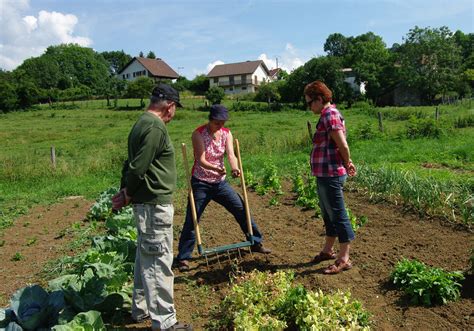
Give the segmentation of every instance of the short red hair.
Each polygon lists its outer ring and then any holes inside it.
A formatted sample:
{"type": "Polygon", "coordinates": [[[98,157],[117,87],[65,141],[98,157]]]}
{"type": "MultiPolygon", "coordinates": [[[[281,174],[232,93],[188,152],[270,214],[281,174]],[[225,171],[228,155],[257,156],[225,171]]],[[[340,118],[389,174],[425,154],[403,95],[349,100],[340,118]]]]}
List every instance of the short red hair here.
{"type": "Polygon", "coordinates": [[[304,94],[308,96],[313,100],[315,100],[318,96],[322,98],[323,103],[331,102],[332,100],[332,91],[322,82],[317,80],[306,85],[304,89],[304,94]]]}

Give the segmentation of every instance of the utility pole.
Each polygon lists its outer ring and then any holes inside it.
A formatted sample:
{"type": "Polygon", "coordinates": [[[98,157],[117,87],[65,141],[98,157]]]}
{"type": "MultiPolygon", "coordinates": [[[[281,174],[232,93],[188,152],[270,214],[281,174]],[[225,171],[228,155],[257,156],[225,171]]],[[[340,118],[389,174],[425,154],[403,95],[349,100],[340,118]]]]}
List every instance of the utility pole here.
{"type": "Polygon", "coordinates": [[[181,76],[181,70],[185,68],[183,67],[179,67],[177,68],[178,70],[178,75],[181,76]]]}

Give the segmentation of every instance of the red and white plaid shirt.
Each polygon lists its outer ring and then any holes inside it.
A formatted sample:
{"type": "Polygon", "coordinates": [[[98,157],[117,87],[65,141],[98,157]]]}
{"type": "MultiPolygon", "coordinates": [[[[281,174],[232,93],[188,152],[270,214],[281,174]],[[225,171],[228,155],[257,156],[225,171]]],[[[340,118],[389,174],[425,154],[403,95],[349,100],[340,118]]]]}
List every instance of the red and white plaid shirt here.
{"type": "Polygon", "coordinates": [[[345,168],[343,165],[343,161],[336,144],[330,137],[330,132],[333,130],[343,130],[344,135],[346,135],[346,131],[344,123],[344,119],[337,109],[332,105],[322,110],[320,116],[313,139],[313,147],[310,158],[311,168],[313,176],[322,177],[331,177],[342,176],[347,173],[345,168]]]}

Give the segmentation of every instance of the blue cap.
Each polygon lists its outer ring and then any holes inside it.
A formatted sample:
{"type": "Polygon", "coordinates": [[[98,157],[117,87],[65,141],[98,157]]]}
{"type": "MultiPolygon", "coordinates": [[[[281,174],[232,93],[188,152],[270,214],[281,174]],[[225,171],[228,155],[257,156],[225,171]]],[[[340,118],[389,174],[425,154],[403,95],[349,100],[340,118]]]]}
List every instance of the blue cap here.
{"type": "Polygon", "coordinates": [[[212,120],[223,120],[225,121],[229,119],[229,116],[227,108],[222,105],[218,104],[214,104],[216,105],[212,105],[210,109],[210,113],[209,118],[212,120]]]}

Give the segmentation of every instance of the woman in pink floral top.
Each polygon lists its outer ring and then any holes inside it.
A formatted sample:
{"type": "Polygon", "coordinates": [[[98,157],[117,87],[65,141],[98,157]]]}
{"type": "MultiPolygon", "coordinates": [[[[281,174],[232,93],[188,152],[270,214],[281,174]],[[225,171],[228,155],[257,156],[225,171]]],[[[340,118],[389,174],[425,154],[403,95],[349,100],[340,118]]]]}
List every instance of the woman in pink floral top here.
{"type": "MultiPolygon", "coordinates": [[[[193,133],[192,138],[194,154],[194,162],[191,181],[197,213],[198,221],[209,202],[213,200],[225,207],[228,211],[232,213],[244,233],[249,237],[246,221],[245,209],[242,199],[232,188],[226,180],[226,170],[224,164],[224,157],[226,153],[231,167],[231,175],[238,178],[240,174],[237,159],[234,153],[232,133],[224,125],[228,118],[228,111],[223,105],[212,105],[210,111],[209,122],[197,128],[193,133]]],[[[186,217],[180,237],[177,260],[179,269],[184,271],[189,269],[189,263],[195,243],[195,234],[190,207],[188,202],[186,217]]],[[[262,235],[252,217],[253,240],[255,244],[251,247],[252,251],[267,254],[272,251],[262,246],[262,235]]]]}
{"type": "Polygon", "coordinates": [[[334,274],[351,268],[352,264],[349,258],[350,242],[356,238],[345,208],[342,189],[347,175],[356,176],[356,169],[350,158],[350,151],[346,139],[346,132],[344,119],[332,103],[332,92],[325,84],[319,81],[314,81],[306,86],[304,90],[305,101],[307,105],[315,115],[319,115],[319,119],[313,139],[313,148],[310,159],[312,175],[317,177],[317,182],[319,202],[326,230],[325,244],[321,252],[312,259],[315,264],[327,260],[336,259],[335,263],[324,269],[324,274],[334,274]],[[340,249],[337,255],[333,250],[336,239],[339,239],[340,249]]]}

